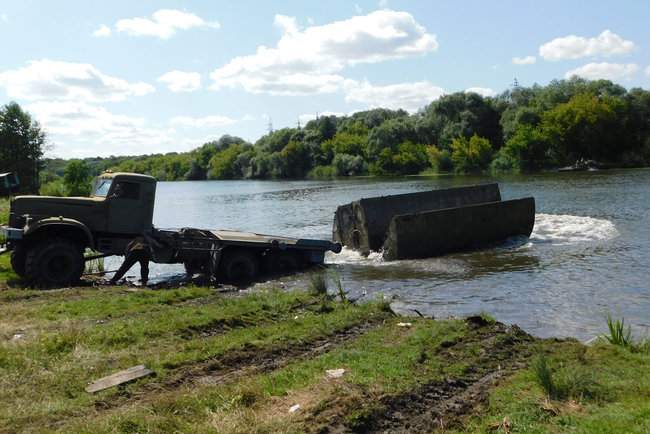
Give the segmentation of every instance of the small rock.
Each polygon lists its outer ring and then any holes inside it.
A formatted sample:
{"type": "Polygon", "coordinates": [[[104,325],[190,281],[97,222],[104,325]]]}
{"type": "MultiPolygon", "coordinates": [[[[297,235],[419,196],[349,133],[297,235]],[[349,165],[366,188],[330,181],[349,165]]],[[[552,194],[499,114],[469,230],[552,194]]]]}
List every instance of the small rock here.
{"type": "Polygon", "coordinates": [[[289,408],[289,413],[293,413],[297,412],[301,408],[300,404],[296,404],[289,408]]]}
{"type": "Polygon", "coordinates": [[[15,341],[20,340],[24,338],[24,334],[22,333],[17,333],[13,335],[12,340],[13,341],[15,341]]]}
{"type": "Polygon", "coordinates": [[[399,322],[401,323],[397,323],[398,328],[399,327],[403,327],[408,328],[412,326],[412,323],[408,322],[399,322]]]}
{"type": "Polygon", "coordinates": [[[337,369],[326,370],[326,377],[332,379],[341,378],[345,372],[345,369],[341,368],[337,369]]]}

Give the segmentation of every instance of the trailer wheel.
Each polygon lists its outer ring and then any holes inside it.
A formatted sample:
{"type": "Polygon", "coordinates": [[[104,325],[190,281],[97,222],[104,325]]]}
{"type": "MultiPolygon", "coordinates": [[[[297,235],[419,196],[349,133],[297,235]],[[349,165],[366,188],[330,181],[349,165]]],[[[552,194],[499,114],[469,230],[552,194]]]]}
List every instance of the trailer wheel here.
{"type": "Polygon", "coordinates": [[[29,249],[26,256],[25,268],[26,276],[35,284],[46,287],[66,286],[78,282],[84,270],[84,265],[83,248],[68,240],[59,238],[54,238],[40,243],[29,249]]]}
{"type": "Polygon", "coordinates": [[[299,261],[297,255],[293,252],[286,251],[282,252],[269,252],[265,258],[265,266],[268,272],[275,273],[283,273],[295,270],[299,268],[299,261]]]}
{"type": "Polygon", "coordinates": [[[26,246],[19,244],[12,250],[10,259],[11,265],[14,271],[19,277],[24,278],[26,275],[25,267],[27,250],[26,246]]]}
{"type": "Polygon", "coordinates": [[[257,257],[249,251],[236,249],[238,250],[234,250],[226,251],[220,265],[220,274],[229,281],[243,281],[252,280],[257,277],[259,270],[259,262],[257,257]]]}

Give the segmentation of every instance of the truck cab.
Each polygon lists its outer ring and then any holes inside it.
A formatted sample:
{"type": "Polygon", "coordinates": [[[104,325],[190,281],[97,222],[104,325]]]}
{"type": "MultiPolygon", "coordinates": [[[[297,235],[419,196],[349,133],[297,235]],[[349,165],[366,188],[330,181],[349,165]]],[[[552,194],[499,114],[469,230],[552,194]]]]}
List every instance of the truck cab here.
{"type": "Polygon", "coordinates": [[[95,179],[90,197],[18,196],[11,201],[9,224],[4,230],[8,246],[12,251],[12,265],[16,273],[31,280],[47,282],[57,285],[73,282],[83,273],[83,252],[87,247],[104,254],[122,254],[127,243],[136,236],[151,230],[155,197],[156,181],[153,177],[139,174],[106,172],[95,179]]]}

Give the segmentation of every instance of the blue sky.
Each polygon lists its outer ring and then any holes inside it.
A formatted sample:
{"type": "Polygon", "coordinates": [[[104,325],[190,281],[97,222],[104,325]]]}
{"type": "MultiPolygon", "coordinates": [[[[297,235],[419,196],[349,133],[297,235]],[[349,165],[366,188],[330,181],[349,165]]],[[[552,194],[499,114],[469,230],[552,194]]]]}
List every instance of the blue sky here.
{"type": "Polygon", "coordinates": [[[240,0],[236,2],[196,1],[19,1],[0,1],[0,102],[17,101],[46,127],[52,148],[47,155],[66,157],[125,155],[188,150],[228,132],[253,141],[266,132],[270,121],[275,129],[305,122],[317,113],[345,114],[374,107],[404,108],[412,112],[445,93],[470,89],[488,95],[504,91],[516,77],[521,85],[542,84],[574,74],[589,78],[609,78],[625,86],[650,88],[650,2],[646,1],[497,1],[297,1],[269,2],[240,0]]]}

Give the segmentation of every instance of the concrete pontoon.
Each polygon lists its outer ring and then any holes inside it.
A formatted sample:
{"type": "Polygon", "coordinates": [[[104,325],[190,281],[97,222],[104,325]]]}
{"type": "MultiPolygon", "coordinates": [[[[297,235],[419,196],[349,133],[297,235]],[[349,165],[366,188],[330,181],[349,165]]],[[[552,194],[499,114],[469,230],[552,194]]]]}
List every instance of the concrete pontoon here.
{"type": "Polygon", "coordinates": [[[383,255],[386,260],[428,257],[482,246],[502,241],[511,236],[529,236],[534,226],[535,210],[535,198],[502,201],[498,184],[486,184],[363,199],[338,207],[334,218],[333,233],[334,240],[364,254],[383,249],[383,255]]]}

